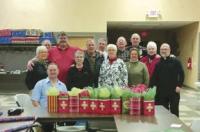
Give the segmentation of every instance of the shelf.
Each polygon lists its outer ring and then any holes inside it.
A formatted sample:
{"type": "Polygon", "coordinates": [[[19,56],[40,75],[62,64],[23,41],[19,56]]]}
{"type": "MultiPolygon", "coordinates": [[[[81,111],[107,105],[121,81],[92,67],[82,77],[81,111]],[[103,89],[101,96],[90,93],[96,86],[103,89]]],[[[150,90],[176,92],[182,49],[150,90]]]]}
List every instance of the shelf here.
{"type": "Polygon", "coordinates": [[[36,47],[40,45],[41,44],[0,44],[0,49],[1,51],[8,50],[22,51],[25,50],[35,50],[36,47]]]}

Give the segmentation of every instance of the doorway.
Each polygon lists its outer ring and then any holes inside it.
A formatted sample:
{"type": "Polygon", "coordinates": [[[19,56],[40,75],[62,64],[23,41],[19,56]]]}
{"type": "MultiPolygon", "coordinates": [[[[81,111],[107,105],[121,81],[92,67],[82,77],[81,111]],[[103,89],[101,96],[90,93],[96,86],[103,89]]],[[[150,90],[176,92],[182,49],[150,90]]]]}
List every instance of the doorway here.
{"type": "Polygon", "coordinates": [[[161,44],[165,42],[170,44],[171,48],[171,52],[181,61],[185,72],[185,80],[184,84],[189,87],[195,88],[196,86],[193,84],[200,79],[200,68],[198,68],[199,64],[199,50],[198,52],[199,47],[198,34],[199,22],[197,21],[158,21],[152,22],[148,21],[134,22],[119,22],[109,21],[111,22],[107,22],[107,31],[108,43],[113,43],[115,44],[118,37],[123,35],[126,39],[129,45],[130,45],[130,38],[133,33],[139,33],[141,37],[141,41],[140,45],[145,46],[147,45],[148,41],[155,41],[157,44],[158,48],[158,52],[159,54],[159,49],[161,44]],[[188,58],[191,58],[193,63],[192,64],[192,69],[188,70],[187,65],[188,58]]]}

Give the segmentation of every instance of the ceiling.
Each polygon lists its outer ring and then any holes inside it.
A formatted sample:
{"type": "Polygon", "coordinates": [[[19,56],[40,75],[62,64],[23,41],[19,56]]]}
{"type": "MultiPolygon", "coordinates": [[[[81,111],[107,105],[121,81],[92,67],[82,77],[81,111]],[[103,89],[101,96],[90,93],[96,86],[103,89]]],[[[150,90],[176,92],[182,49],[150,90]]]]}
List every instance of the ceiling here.
{"type": "Polygon", "coordinates": [[[130,30],[135,29],[172,29],[181,27],[189,24],[196,23],[196,21],[153,21],[155,22],[149,21],[139,21],[135,22],[119,21],[111,21],[107,22],[107,28],[110,29],[127,29],[125,30],[130,29],[130,30]]]}

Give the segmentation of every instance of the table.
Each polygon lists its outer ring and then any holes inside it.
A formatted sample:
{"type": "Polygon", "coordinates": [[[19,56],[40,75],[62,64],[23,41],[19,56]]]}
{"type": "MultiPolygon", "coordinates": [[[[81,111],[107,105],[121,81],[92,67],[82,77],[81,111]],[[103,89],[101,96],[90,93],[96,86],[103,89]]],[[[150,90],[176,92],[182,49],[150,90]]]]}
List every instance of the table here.
{"type": "MultiPolygon", "coordinates": [[[[163,130],[171,129],[170,125],[173,124],[179,124],[183,125],[179,128],[175,128],[178,130],[182,130],[184,132],[192,132],[192,130],[188,127],[179,119],[174,115],[172,114],[162,106],[156,106],[156,112],[155,116],[132,116],[123,114],[121,115],[109,115],[91,114],[71,113],[66,113],[62,114],[58,113],[49,113],[45,110],[44,109],[34,108],[33,109],[29,108],[25,108],[24,112],[25,111],[21,116],[36,116],[38,122],[54,122],[61,121],[74,120],[78,120],[82,119],[90,121],[92,120],[97,121],[113,121],[115,124],[118,131],[119,132],[163,132],[163,130]]],[[[4,107],[0,109],[0,111],[6,112],[8,108],[4,107]]],[[[7,116],[5,113],[3,116],[7,116]]]]}

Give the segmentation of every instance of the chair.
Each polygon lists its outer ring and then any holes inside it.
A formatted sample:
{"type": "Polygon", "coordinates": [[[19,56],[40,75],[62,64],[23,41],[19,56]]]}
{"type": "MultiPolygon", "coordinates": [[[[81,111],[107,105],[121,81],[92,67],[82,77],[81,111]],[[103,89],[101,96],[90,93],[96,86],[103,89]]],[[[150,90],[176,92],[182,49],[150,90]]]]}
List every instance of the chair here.
{"type": "Polygon", "coordinates": [[[29,95],[27,94],[16,94],[14,97],[15,100],[17,105],[20,107],[29,107],[29,108],[33,107],[31,99],[29,95]]]}
{"type": "Polygon", "coordinates": [[[194,120],[191,125],[191,128],[193,132],[200,132],[200,120],[194,120]]]}

